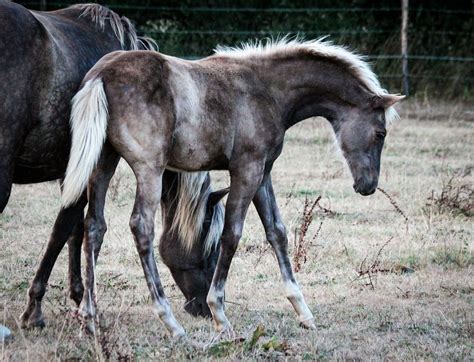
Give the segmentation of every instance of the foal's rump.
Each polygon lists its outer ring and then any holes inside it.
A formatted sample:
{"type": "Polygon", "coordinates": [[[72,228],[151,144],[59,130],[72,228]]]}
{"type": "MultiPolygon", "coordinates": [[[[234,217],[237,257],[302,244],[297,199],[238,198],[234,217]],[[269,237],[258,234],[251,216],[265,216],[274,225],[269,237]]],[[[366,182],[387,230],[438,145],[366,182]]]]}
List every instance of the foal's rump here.
{"type": "MultiPolygon", "coordinates": [[[[90,177],[100,157],[104,143],[108,141],[119,155],[130,164],[134,163],[138,157],[151,163],[165,163],[167,145],[172,137],[174,123],[171,96],[163,90],[165,68],[160,61],[161,55],[155,52],[141,52],[137,58],[137,51],[128,52],[118,51],[106,55],[86,74],[79,91],[73,98],[70,123],[72,134],[72,143],[70,156],[63,185],[62,202],[64,208],[77,201],[86,187],[90,177]],[[136,61],[141,62],[138,73],[136,61]],[[145,71],[142,63],[149,63],[145,71]]],[[[185,172],[179,175],[178,199],[177,212],[171,226],[178,234],[185,250],[190,250],[201,232],[209,196],[212,190],[209,185],[201,192],[205,184],[209,184],[208,172],[185,172]]],[[[212,222],[204,244],[205,254],[219,240],[223,219],[222,207],[212,215],[212,222]]]]}
{"type": "MultiPolygon", "coordinates": [[[[64,207],[72,204],[78,199],[85,188],[91,174],[99,159],[106,137],[118,154],[130,164],[134,162],[137,154],[144,158],[156,160],[164,155],[142,154],[146,152],[150,153],[155,148],[146,143],[146,139],[154,143],[162,139],[162,143],[166,143],[165,139],[171,136],[171,126],[169,121],[160,116],[160,109],[166,102],[167,95],[161,93],[156,85],[160,77],[160,65],[154,62],[152,67],[146,68],[148,72],[135,72],[136,63],[128,61],[132,52],[116,51],[105,56],[86,74],[79,91],[73,98],[70,123],[72,134],[72,143],[70,157],[63,186],[62,202],[64,207]],[[156,91],[151,93],[153,99],[144,99],[150,95],[150,87],[156,91]],[[140,107],[141,101],[145,100],[145,106],[140,107]],[[148,137],[138,137],[145,133],[148,137]],[[151,103],[156,104],[156,107],[151,107],[151,103]],[[160,122],[153,122],[153,120],[163,120],[160,122]]],[[[144,54],[154,54],[154,52],[140,52],[144,54]]]]}

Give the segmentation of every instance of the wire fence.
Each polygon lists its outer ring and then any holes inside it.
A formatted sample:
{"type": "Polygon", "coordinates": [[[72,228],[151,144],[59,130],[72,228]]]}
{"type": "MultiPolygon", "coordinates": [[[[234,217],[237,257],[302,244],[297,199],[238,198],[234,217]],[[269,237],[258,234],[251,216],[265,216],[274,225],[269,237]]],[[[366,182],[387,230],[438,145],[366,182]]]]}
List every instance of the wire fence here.
{"type": "MultiPolygon", "coordinates": [[[[412,92],[430,93],[451,96],[471,97],[474,83],[474,5],[468,1],[460,8],[424,7],[422,2],[408,8],[408,25],[406,32],[408,50],[406,54],[401,53],[402,13],[402,3],[395,6],[344,6],[278,6],[208,6],[192,5],[185,6],[165,5],[155,5],[151,2],[107,1],[103,4],[135,21],[139,30],[157,41],[162,52],[194,60],[209,55],[217,44],[233,45],[248,40],[288,35],[297,35],[307,38],[327,37],[336,43],[345,45],[367,55],[385,86],[395,91],[402,91],[403,78],[402,65],[404,60],[408,64],[406,77],[410,80],[412,92]]],[[[43,0],[19,2],[30,8],[51,10],[71,5],[73,1],[52,2],[43,0]]]]}

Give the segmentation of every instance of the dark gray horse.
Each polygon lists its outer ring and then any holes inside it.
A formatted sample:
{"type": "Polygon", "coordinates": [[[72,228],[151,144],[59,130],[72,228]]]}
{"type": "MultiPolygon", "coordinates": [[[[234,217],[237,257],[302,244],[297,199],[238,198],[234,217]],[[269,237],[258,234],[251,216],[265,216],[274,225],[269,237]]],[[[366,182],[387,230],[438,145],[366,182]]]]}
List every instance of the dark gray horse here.
{"type": "MultiPolygon", "coordinates": [[[[84,75],[103,55],[115,50],[144,48],[153,45],[149,39],[137,37],[135,30],[129,20],[97,4],[77,5],[65,9],[49,12],[30,11],[17,4],[1,2],[0,10],[0,213],[6,207],[12,183],[35,183],[63,178],[67,163],[70,146],[70,130],[69,126],[70,100],[77,90],[84,75]]],[[[167,216],[162,242],[169,246],[162,250],[162,254],[188,301],[185,309],[195,315],[209,315],[209,310],[205,301],[217,257],[216,244],[221,227],[219,223],[222,218],[222,205],[216,206],[217,199],[211,192],[209,175],[205,173],[191,177],[185,175],[180,176],[170,171],[165,176],[165,192],[163,196],[163,209],[167,216]],[[182,216],[189,212],[197,217],[188,218],[195,223],[195,234],[185,237],[194,237],[200,241],[196,245],[213,245],[212,249],[188,251],[181,246],[188,243],[177,230],[180,226],[178,221],[171,223],[178,210],[182,216]],[[193,181],[194,190],[183,193],[176,185],[181,184],[182,180],[193,181]],[[188,196],[198,201],[191,207],[183,207],[188,196]],[[170,259],[181,260],[182,264],[175,262],[168,264],[170,259]],[[178,208],[176,204],[180,199],[182,207],[178,208]],[[213,220],[212,227],[208,219],[213,220]]],[[[22,316],[22,326],[44,326],[41,308],[41,302],[45,292],[48,279],[58,255],[68,240],[69,262],[70,296],[78,305],[82,299],[83,287],[80,270],[80,257],[83,232],[83,210],[87,202],[85,194],[73,205],[60,211],[45,253],[30,288],[28,305],[22,316]]]]}
{"type": "Polygon", "coordinates": [[[187,61],[149,51],[115,52],[102,58],[86,75],[81,89],[73,99],[72,118],[72,148],[64,183],[63,203],[65,207],[76,201],[88,183],[90,199],[85,228],[86,272],[86,288],[80,309],[90,328],[94,328],[94,263],[102,242],[106,226],[103,214],[106,191],[119,159],[123,157],[131,167],[137,179],[136,199],[130,223],[152,298],[161,319],[175,337],[185,333],[174,317],[162,288],[153,256],[154,216],[159,205],[163,172],[167,168],[189,171],[229,169],[231,184],[226,207],[220,254],[207,299],[218,332],[230,329],[230,324],[224,313],[224,288],[231,261],[238,245],[248,207],[253,200],[265,229],[267,238],[274,249],[286,289],[286,295],[298,315],[300,323],[307,328],[315,328],[313,317],[293,276],[287,249],[287,236],[276,202],[270,175],[274,162],[281,153],[286,130],[296,123],[313,116],[324,116],[331,124],[354,179],[354,190],[363,195],[370,195],[376,190],[387,123],[397,115],[392,106],[403,97],[388,94],[381,88],[377,78],[363,59],[344,49],[319,40],[305,42],[287,39],[277,42],[245,46],[235,49],[219,49],[215,55],[198,61],[187,61]]]}

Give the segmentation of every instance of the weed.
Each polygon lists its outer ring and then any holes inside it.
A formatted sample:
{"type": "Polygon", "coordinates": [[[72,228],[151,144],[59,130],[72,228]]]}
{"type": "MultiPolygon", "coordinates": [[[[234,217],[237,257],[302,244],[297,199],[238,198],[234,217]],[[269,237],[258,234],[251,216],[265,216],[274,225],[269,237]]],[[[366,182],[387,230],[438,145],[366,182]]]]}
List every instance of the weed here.
{"type": "Polygon", "coordinates": [[[368,255],[365,257],[360,264],[359,268],[357,272],[358,276],[352,281],[355,281],[361,279],[367,280],[366,285],[371,287],[371,289],[375,289],[375,286],[373,280],[374,275],[378,273],[388,273],[394,271],[391,269],[381,267],[380,257],[384,248],[394,239],[391,236],[378,250],[373,259],[372,262],[367,262],[368,255]]]}
{"type": "Polygon", "coordinates": [[[474,216],[474,188],[471,182],[465,180],[464,178],[471,174],[472,167],[468,167],[461,169],[456,169],[450,176],[448,173],[447,168],[445,168],[445,174],[442,179],[442,184],[441,189],[438,193],[432,190],[427,202],[426,206],[438,212],[438,214],[450,214],[454,216],[461,215],[470,217],[474,216]]]}
{"type": "Polygon", "coordinates": [[[409,220],[405,213],[403,212],[394,199],[390,194],[383,189],[379,187],[376,188],[383,194],[383,195],[387,197],[387,198],[394,208],[398,214],[400,214],[404,219],[406,226],[407,230],[408,228],[408,224],[409,220]]]}
{"type": "MultiPolygon", "coordinates": [[[[314,202],[310,202],[306,197],[305,200],[303,214],[302,223],[299,229],[299,238],[296,237],[297,230],[295,230],[295,237],[294,241],[295,247],[293,259],[294,267],[295,272],[299,272],[303,264],[306,263],[308,249],[310,242],[305,239],[307,231],[313,220],[313,212],[315,207],[321,198],[319,195],[314,202]]],[[[316,238],[319,232],[320,228],[319,228],[313,239],[316,238]]],[[[320,226],[321,228],[322,222],[320,226]]]]}

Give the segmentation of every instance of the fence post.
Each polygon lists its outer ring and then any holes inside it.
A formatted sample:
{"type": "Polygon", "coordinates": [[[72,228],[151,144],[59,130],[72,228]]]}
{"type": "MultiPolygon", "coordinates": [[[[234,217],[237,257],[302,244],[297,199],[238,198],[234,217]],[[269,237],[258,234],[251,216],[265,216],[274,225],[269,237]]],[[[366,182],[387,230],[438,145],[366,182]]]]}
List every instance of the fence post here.
{"type": "Polygon", "coordinates": [[[41,11],[45,11],[46,9],[46,0],[41,0],[40,3],[40,9],[41,11]]]}
{"type": "Polygon", "coordinates": [[[405,95],[409,96],[409,82],[408,59],[408,51],[407,42],[408,22],[409,0],[402,0],[402,15],[401,38],[402,65],[403,83],[403,91],[405,95]]]}

